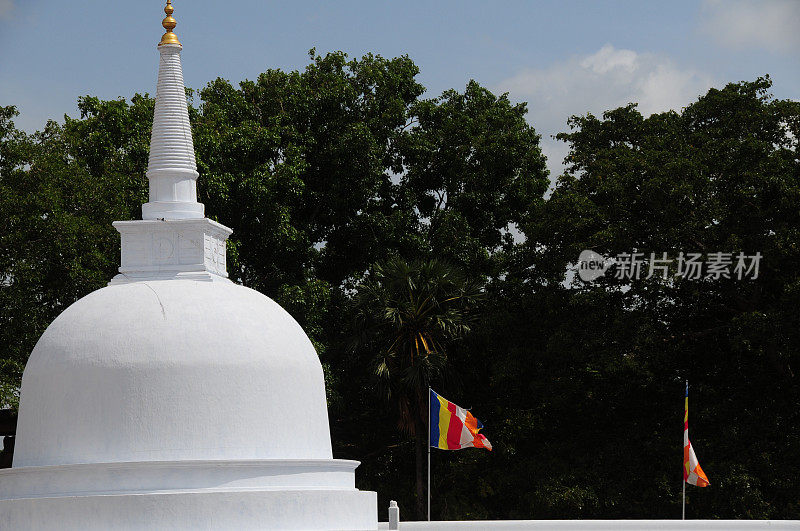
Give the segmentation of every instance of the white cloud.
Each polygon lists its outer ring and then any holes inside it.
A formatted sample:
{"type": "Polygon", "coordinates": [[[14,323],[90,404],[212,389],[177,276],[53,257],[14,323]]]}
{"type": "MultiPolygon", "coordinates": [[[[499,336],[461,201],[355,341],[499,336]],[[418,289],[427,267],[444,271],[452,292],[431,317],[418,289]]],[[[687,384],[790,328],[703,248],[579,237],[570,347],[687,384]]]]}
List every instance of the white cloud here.
{"type": "Polygon", "coordinates": [[[607,44],[596,53],[585,58],[580,64],[584,69],[588,69],[597,74],[605,74],[617,68],[630,73],[636,70],[637,54],[630,50],[616,50],[612,45],[607,44]]]}
{"type": "Polygon", "coordinates": [[[701,16],[701,29],[721,45],[736,49],[751,48],[759,48],[774,52],[796,53],[800,43],[800,0],[730,0],[723,2],[719,0],[705,0],[701,16]]]}
{"type": "Polygon", "coordinates": [[[0,0],[0,18],[4,18],[9,16],[14,9],[15,5],[14,4],[14,0],[0,0]]]}
{"type": "Polygon", "coordinates": [[[568,130],[566,122],[569,116],[590,113],[601,115],[604,111],[636,102],[641,113],[646,115],[671,109],[680,110],[713,86],[713,78],[690,68],[681,68],[666,56],[616,48],[607,44],[589,56],[576,56],[542,69],[525,69],[494,87],[497,92],[509,92],[512,100],[528,102],[529,114],[528,119],[542,136],[542,145],[553,179],[563,171],[562,162],[568,146],[551,138],[556,133],[568,130]]]}

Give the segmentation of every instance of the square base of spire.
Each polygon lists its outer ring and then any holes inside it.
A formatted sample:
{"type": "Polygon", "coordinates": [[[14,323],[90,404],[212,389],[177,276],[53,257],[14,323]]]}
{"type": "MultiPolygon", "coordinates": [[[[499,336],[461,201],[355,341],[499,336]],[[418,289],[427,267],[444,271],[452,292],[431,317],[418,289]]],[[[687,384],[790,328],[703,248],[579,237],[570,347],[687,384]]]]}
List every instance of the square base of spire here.
{"type": "Polygon", "coordinates": [[[205,281],[229,281],[226,269],[226,241],[233,230],[207,218],[202,219],[117,221],[112,224],[121,233],[121,261],[120,274],[114,277],[110,285],[147,280],[176,279],[185,279],[205,281]]]}

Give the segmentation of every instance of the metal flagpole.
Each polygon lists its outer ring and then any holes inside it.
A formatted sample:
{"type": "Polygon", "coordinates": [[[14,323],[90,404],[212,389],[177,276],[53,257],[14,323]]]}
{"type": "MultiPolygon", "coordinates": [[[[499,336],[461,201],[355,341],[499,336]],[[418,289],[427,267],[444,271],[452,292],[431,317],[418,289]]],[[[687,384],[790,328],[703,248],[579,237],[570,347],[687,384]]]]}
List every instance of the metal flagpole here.
{"type": "MultiPolygon", "coordinates": [[[[682,520],[685,520],[685,490],[686,480],[683,476],[683,471],[682,474],[683,483],[682,488],[682,520]]],[[[686,381],[686,393],[688,397],[688,378],[686,381]]],[[[688,405],[687,410],[685,414],[688,414],[688,405]]],[[[683,467],[686,467],[685,463],[683,463],[683,467]]]]}
{"type": "Polygon", "coordinates": [[[686,482],[684,479],[683,483],[682,494],[682,520],[685,520],[685,488],[686,482]]]}
{"type": "Polygon", "coordinates": [[[428,399],[428,424],[427,422],[428,439],[427,443],[428,451],[427,490],[427,518],[429,522],[431,519],[430,511],[431,501],[430,481],[431,475],[431,446],[430,442],[431,426],[431,394],[432,390],[429,386],[428,399]]]}

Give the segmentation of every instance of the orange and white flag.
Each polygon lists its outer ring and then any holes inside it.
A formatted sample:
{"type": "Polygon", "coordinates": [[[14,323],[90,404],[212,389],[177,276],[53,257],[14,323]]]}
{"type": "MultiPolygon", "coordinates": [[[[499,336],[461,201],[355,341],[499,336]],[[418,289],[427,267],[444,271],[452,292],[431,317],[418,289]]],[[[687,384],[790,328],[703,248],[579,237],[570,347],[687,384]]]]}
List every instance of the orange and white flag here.
{"type": "Polygon", "coordinates": [[[700,466],[693,448],[689,439],[688,430],[688,381],[686,387],[684,426],[684,443],[683,472],[684,480],[689,484],[700,487],[705,487],[710,485],[708,478],[700,466]]]}

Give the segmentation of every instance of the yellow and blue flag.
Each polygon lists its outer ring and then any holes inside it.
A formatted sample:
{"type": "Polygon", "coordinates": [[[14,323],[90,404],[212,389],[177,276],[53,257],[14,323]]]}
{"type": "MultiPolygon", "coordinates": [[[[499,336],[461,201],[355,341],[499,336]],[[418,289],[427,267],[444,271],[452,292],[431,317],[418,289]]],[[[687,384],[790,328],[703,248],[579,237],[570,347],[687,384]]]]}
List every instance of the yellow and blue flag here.
{"type": "Polygon", "coordinates": [[[478,432],[483,428],[482,423],[474,417],[471,413],[440,396],[430,389],[430,421],[429,434],[431,447],[449,450],[455,450],[472,447],[492,450],[492,446],[488,439],[478,432]]]}

